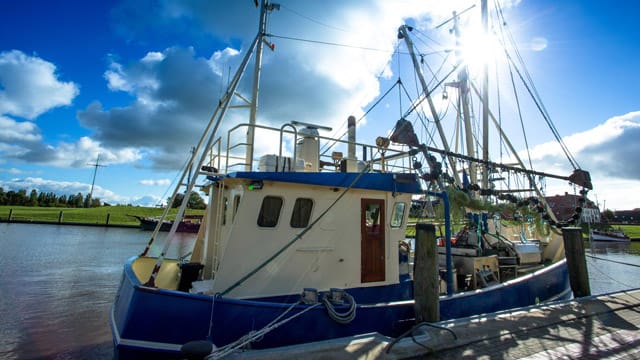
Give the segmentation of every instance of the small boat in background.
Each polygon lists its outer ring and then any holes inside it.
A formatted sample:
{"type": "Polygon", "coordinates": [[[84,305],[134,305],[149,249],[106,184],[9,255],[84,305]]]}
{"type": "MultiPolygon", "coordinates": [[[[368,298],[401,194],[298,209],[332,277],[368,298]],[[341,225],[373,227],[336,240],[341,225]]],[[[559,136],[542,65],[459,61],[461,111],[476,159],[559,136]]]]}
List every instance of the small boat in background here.
{"type": "Polygon", "coordinates": [[[595,241],[606,241],[625,242],[630,242],[630,237],[624,233],[621,229],[616,230],[614,229],[602,230],[598,230],[592,229],[590,232],[590,240],[595,241]]]}
{"type": "MultiPolygon", "coordinates": [[[[185,215],[178,225],[176,232],[198,233],[202,219],[202,215],[185,215]]],[[[147,231],[153,231],[157,225],[160,220],[156,218],[150,217],[145,217],[133,215],[132,216],[139,220],[141,229],[147,231]]],[[[160,231],[166,232],[170,231],[173,221],[171,220],[163,220],[160,229],[160,231]]]]}

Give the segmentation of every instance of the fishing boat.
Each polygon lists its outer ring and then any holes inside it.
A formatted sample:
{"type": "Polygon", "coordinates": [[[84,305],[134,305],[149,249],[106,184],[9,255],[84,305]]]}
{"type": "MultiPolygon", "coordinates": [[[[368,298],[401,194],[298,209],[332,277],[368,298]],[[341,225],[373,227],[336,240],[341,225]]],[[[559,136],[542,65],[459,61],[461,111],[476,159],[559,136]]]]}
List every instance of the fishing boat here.
{"type": "Polygon", "coordinates": [[[613,229],[604,230],[590,229],[590,239],[593,241],[598,241],[625,242],[630,242],[630,237],[621,230],[617,230],[613,229]]]}
{"type": "MultiPolygon", "coordinates": [[[[208,193],[208,205],[190,257],[167,257],[179,221],[174,221],[159,255],[150,253],[160,227],[155,228],[143,253],[127,260],[109,319],[117,358],[179,358],[184,345],[204,341],[211,345],[211,358],[220,358],[239,350],[273,348],[372,333],[393,337],[403,334],[415,324],[414,279],[422,274],[413,274],[414,247],[407,234],[410,213],[433,213],[421,222],[438,220],[441,239],[439,319],[447,320],[571,297],[560,227],[573,224],[557,222],[534,178],[547,177],[573,182],[585,194],[591,187],[588,173],[576,166],[569,177],[536,171],[524,165],[510,144],[516,164],[492,160],[487,152],[477,157],[472,143],[465,152],[449,145],[431,96],[444,85],[459,96],[454,102],[461,121],[470,114],[467,98],[475,89],[460,61],[450,67],[452,79],[442,79],[430,87],[425,79],[409,25],[398,28],[399,43],[406,45],[412,67],[422,85],[402,117],[388,126],[393,130],[369,142],[356,140],[357,118],[346,115],[346,136],[325,136],[331,127],[293,120],[274,127],[256,122],[258,87],[263,46],[269,45],[266,30],[267,15],[279,7],[261,0],[259,30],[191,156],[172,197],[202,187],[208,193]],[[233,101],[241,101],[250,108],[248,123],[234,124],[226,133],[218,134],[227,112],[236,108],[233,101]],[[278,154],[254,154],[254,138],[256,133],[280,143],[278,154]],[[254,54],[254,80],[251,96],[238,96],[238,85],[254,54]],[[432,124],[441,135],[440,142],[421,141],[414,130],[415,124],[432,124]],[[511,190],[496,180],[497,175],[524,177],[527,190],[511,190]],[[423,121],[420,104],[426,104],[429,121],[423,121]],[[430,207],[427,212],[415,211],[415,203],[430,207]],[[197,169],[196,174],[184,183],[191,169],[197,169]],[[236,141],[240,132],[247,137],[236,141]]],[[[483,114],[499,128],[499,122],[488,109],[483,114]]],[[[183,217],[186,206],[184,200],[175,219],[183,217]]],[[[458,13],[449,25],[457,32],[458,13]]],[[[572,220],[579,221],[579,207],[572,220]]]]}

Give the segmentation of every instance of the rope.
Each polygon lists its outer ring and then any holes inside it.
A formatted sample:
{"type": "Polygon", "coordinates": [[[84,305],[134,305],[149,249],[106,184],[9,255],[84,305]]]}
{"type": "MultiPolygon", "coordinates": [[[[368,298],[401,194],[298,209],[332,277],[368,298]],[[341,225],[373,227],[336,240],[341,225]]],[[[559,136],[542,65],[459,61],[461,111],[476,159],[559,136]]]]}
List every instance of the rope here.
{"type": "Polygon", "coordinates": [[[330,317],[335,321],[341,324],[348,324],[355,319],[356,313],[356,303],[353,297],[347,293],[343,291],[342,295],[346,298],[348,303],[350,304],[349,309],[343,313],[336,312],[334,305],[328,297],[329,296],[325,296],[322,301],[324,304],[330,317]]]}
{"type": "Polygon", "coordinates": [[[640,269],[640,265],[636,264],[633,264],[619,261],[603,258],[591,255],[589,255],[585,254],[586,257],[588,257],[599,260],[606,261],[607,261],[620,264],[635,267],[639,267],[640,269]]]}
{"type": "Polygon", "coordinates": [[[266,334],[271,331],[322,304],[321,302],[308,307],[296,314],[282,321],[277,322],[296,306],[300,304],[300,302],[294,303],[281,314],[263,328],[256,331],[252,331],[233,342],[215,350],[204,359],[220,359],[230,354],[240,348],[256,340],[261,338],[266,334]]]}

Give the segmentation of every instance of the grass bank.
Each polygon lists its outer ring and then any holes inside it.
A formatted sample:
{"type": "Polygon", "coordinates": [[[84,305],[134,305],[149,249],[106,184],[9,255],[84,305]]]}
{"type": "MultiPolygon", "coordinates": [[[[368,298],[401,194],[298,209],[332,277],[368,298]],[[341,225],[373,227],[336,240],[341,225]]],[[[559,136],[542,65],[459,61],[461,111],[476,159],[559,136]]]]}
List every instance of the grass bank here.
{"type": "MultiPolygon", "coordinates": [[[[92,208],[66,208],[44,207],[6,206],[0,206],[0,221],[8,221],[10,214],[13,221],[51,222],[72,223],[97,224],[128,225],[134,226],[139,224],[138,220],[133,216],[161,216],[163,212],[162,208],[132,206],[107,206],[92,208]]],[[[188,210],[187,214],[204,214],[204,210],[188,210]]],[[[171,209],[170,214],[175,214],[178,209],[171,209]]]]}

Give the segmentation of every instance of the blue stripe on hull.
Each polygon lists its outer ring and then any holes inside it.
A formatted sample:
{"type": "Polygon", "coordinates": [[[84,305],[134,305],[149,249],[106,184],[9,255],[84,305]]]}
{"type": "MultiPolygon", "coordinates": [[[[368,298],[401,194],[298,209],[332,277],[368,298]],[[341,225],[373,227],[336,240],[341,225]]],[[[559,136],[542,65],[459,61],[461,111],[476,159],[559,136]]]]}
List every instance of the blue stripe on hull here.
{"type": "MultiPolygon", "coordinates": [[[[133,274],[130,261],[125,267],[121,285],[112,310],[112,328],[117,355],[121,358],[140,358],[146,354],[162,355],[177,354],[179,346],[190,341],[207,339],[212,307],[213,312],[211,337],[217,346],[222,346],[236,340],[250,331],[261,329],[288,308],[291,304],[260,301],[254,301],[217,298],[212,306],[212,297],[173,291],[144,288],[133,274]]],[[[355,320],[347,325],[338,324],[329,318],[324,307],[320,306],[294,319],[269,333],[260,341],[252,344],[252,348],[266,348],[317,341],[373,332],[395,337],[414,325],[414,304],[411,300],[388,303],[378,302],[373,305],[359,305],[355,320]]],[[[490,288],[440,298],[441,320],[457,318],[525,306],[570,295],[566,263],[562,261],[523,279],[509,282],[490,288]]],[[[412,283],[407,280],[391,292],[397,296],[410,294],[412,283]]],[[[361,289],[348,290],[359,301],[375,297],[361,289]]],[[[299,305],[289,315],[302,311],[307,306],[299,305]]],[[[371,293],[387,294],[378,287],[371,293]]],[[[292,300],[298,297],[292,294],[292,300]]]]}

